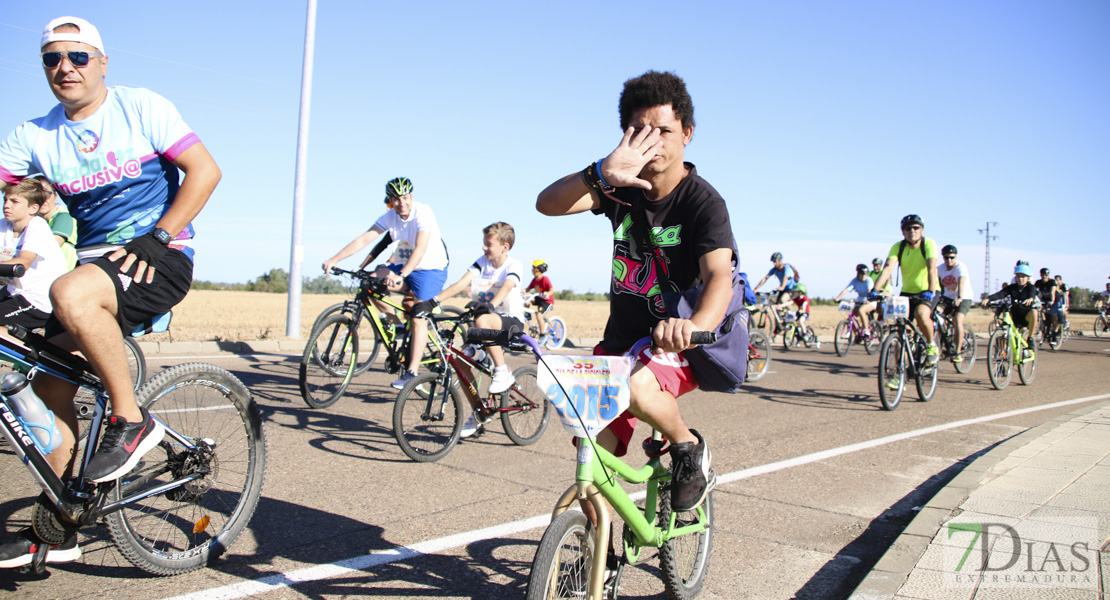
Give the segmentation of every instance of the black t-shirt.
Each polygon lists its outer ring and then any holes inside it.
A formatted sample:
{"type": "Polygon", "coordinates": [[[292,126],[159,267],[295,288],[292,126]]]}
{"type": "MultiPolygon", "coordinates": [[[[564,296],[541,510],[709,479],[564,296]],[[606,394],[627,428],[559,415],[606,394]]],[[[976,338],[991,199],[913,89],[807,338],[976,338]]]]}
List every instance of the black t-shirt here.
{"type": "Polygon", "coordinates": [[[990,296],[991,299],[997,299],[1007,295],[1012,299],[1011,311],[1016,311],[1023,314],[1031,309],[1020,302],[1038,297],[1039,293],[1036,286],[1028,283],[1024,286],[1020,286],[1015,283],[1010,283],[1003,287],[1001,291],[990,296]]]}
{"type": "Polygon", "coordinates": [[[702,255],[721,248],[735,248],[727,207],[719,193],[697,174],[693,163],[684,163],[690,172],[671,193],[657,202],[648,201],[643,190],[636,188],[618,188],[612,194],[622,202],[641,203],[650,222],[653,241],[665,258],[671,290],[662,290],[657,280],[656,265],[641,249],[633,258],[628,239],[638,230],[632,226],[632,207],[616,202],[601,193],[601,206],[593,212],[609,217],[614,231],[610,296],[610,315],[601,344],[602,349],[611,353],[624,352],[640,339],[648,335],[657,322],[666,318],[666,307],[660,294],[665,291],[684,291],[695,286],[700,278],[699,260],[702,255]]]}
{"type": "Polygon", "coordinates": [[[1057,287],[1055,280],[1051,279],[1046,280],[1037,280],[1034,284],[1041,298],[1042,302],[1048,303],[1052,302],[1052,290],[1057,287]]]}

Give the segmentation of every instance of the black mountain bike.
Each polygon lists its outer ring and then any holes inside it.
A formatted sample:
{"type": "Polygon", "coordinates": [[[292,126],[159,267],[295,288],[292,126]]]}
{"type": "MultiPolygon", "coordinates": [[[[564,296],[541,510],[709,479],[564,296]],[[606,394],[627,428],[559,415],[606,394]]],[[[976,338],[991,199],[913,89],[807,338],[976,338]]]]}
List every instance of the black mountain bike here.
{"type": "Polygon", "coordinates": [[[881,402],[884,409],[893,410],[899,406],[908,379],[914,379],[920,400],[926,402],[931,400],[935,395],[938,373],[936,365],[926,366],[926,341],[911,319],[908,297],[899,296],[891,299],[889,303],[884,303],[883,312],[884,321],[893,317],[895,323],[880,345],[878,371],[878,388],[881,402]]]}

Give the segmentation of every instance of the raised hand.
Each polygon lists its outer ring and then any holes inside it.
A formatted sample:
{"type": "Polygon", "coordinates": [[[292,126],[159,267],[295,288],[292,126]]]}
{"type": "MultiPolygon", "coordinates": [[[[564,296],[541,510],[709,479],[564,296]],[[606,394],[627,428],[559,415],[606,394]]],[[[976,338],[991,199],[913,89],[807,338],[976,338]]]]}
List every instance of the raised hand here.
{"type": "Polygon", "coordinates": [[[657,155],[663,144],[660,139],[661,131],[657,128],[645,128],[637,132],[630,126],[625,132],[620,143],[598,166],[600,174],[608,184],[614,187],[635,187],[648,190],[652,188],[651,183],[639,177],[639,173],[648,162],[657,155]]]}

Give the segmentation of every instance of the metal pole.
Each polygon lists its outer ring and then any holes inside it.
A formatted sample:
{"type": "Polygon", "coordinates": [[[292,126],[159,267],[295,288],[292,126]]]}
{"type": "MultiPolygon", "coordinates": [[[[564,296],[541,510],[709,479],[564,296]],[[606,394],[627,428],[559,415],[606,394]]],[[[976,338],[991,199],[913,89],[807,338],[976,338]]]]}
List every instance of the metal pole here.
{"type": "Polygon", "coordinates": [[[985,233],[986,242],[985,251],[984,276],[984,289],[981,297],[985,297],[991,293],[990,282],[990,242],[992,238],[997,240],[997,236],[991,236],[990,231],[991,224],[998,226],[998,222],[987,222],[985,229],[978,229],[979,233],[985,233]]]}
{"type": "Polygon", "coordinates": [[[300,322],[302,282],[301,270],[304,254],[302,233],[307,166],[307,154],[313,66],[316,13],[316,0],[307,0],[306,28],[303,63],[295,173],[294,196],[288,293],[286,338],[299,338],[300,322]]]}

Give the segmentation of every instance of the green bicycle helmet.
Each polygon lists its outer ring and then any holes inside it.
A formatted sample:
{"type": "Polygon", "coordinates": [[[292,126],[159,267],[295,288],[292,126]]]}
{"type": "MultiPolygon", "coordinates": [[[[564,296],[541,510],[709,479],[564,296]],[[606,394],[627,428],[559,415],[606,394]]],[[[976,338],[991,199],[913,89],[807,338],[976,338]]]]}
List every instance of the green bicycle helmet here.
{"type": "Polygon", "coordinates": [[[798,284],[790,291],[800,293],[804,295],[808,292],[805,284],[798,284]]]}
{"type": "Polygon", "coordinates": [[[386,196],[402,196],[413,192],[414,187],[410,179],[406,177],[398,177],[388,181],[385,186],[386,196]]]}

